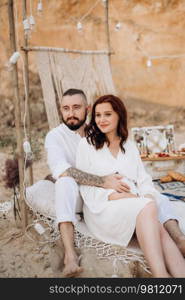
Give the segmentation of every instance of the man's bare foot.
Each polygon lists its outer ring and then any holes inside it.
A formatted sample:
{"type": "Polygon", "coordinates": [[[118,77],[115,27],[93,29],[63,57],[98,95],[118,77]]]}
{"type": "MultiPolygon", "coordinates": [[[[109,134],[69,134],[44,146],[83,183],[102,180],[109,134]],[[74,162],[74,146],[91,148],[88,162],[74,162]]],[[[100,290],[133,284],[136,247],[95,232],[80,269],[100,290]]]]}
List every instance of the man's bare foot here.
{"type": "Polygon", "coordinates": [[[185,257],[185,236],[181,236],[183,237],[179,237],[176,243],[177,245],[177,246],[181,252],[184,257],[185,257]]]}
{"type": "Polygon", "coordinates": [[[164,226],[167,231],[176,244],[183,256],[185,257],[185,236],[181,230],[177,221],[178,220],[172,219],[168,219],[164,224],[164,226]]]}
{"type": "Polygon", "coordinates": [[[82,271],[83,273],[83,268],[79,265],[80,261],[80,259],[81,257],[74,256],[72,257],[65,257],[64,262],[65,266],[63,272],[63,276],[66,277],[74,277],[78,276],[82,271]]]}

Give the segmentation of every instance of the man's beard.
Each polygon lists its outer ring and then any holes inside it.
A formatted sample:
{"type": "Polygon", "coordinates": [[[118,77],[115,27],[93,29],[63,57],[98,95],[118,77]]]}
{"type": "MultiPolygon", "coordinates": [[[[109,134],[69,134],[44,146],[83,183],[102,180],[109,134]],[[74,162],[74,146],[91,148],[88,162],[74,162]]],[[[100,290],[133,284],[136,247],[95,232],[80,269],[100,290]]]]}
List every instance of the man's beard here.
{"type": "Polygon", "coordinates": [[[70,124],[66,122],[70,120],[70,119],[65,120],[64,120],[62,115],[62,120],[65,125],[71,130],[73,131],[77,130],[85,123],[87,115],[87,112],[86,112],[83,120],[79,120],[80,119],[74,117],[72,118],[71,119],[78,120],[78,122],[79,123],[74,124],[70,124]]]}

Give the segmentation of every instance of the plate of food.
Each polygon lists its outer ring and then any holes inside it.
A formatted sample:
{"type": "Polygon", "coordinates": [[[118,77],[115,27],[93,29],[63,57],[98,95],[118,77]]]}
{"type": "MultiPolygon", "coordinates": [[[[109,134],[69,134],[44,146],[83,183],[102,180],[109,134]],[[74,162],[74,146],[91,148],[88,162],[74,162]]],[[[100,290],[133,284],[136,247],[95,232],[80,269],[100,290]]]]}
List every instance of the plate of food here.
{"type": "Polygon", "coordinates": [[[160,153],[164,152],[167,146],[167,142],[166,138],[163,133],[156,129],[149,133],[148,134],[146,140],[146,144],[148,149],[150,153],[160,153]]]}

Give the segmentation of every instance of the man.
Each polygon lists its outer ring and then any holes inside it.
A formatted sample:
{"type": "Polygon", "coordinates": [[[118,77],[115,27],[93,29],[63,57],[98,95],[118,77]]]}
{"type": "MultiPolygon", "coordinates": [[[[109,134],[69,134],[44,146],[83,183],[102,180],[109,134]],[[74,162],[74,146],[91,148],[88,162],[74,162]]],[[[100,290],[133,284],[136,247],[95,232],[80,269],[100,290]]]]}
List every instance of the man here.
{"type": "MultiPolygon", "coordinates": [[[[55,188],[55,206],[57,219],[64,246],[65,255],[64,256],[64,265],[65,265],[63,273],[65,277],[72,277],[82,272],[83,270],[79,265],[79,260],[74,248],[74,238],[73,225],[77,220],[76,212],[82,211],[82,205],[79,193],[78,184],[96,186],[104,188],[113,189],[119,192],[129,192],[129,186],[121,181],[122,175],[114,174],[102,177],[97,176],[83,172],[75,168],[75,157],[78,144],[80,140],[84,135],[85,122],[89,109],[86,97],[82,90],[74,89],[70,89],[64,92],[60,108],[63,124],[53,129],[46,135],[45,146],[47,153],[48,164],[52,173],[52,176],[56,179],[55,188]]],[[[162,222],[169,225],[166,228],[173,238],[175,238],[178,245],[177,236],[180,240],[179,245],[183,245],[185,254],[185,237],[181,232],[175,219],[169,211],[165,220],[163,210],[167,210],[163,206],[160,211],[163,216],[162,222]]]]}

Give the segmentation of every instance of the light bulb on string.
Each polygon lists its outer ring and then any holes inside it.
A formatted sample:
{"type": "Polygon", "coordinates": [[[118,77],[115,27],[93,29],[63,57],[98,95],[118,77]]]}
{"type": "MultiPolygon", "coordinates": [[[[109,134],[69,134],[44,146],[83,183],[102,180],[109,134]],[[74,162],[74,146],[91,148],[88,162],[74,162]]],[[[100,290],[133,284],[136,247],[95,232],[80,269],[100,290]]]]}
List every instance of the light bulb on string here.
{"type": "Polygon", "coordinates": [[[148,57],[146,64],[148,68],[149,66],[149,68],[152,67],[152,60],[149,58],[148,57]]]}
{"type": "Polygon", "coordinates": [[[23,148],[25,153],[28,153],[26,154],[33,152],[31,150],[31,146],[28,140],[25,140],[23,144],[23,148]]]}
{"type": "Polygon", "coordinates": [[[36,25],[35,20],[35,19],[32,12],[33,11],[32,8],[32,1],[34,0],[30,0],[30,14],[28,18],[28,20],[30,25],[30,29],[32,32],[35,28],[35,23],[36,25]]]}
{"type": "Polygon", "coordinates": [[[23,20],[24,33],[26,37],[30,38],[31,30],[30,24],[28,18],[27,18],[23,20]]]}
{"type": "Polygon", "coordinates": [[[78,22],[76,26],[79,33],[80,32],[81,32],[83,28],[83,26],[81,22],[78,22]]]}
{"type": "Polygon", "coordinates": [[[9,60],[5,65],[5,67],[6,67],[8,71],[12,71],[13,69],[13,64],[14,66],[17,62],[20,56],[20,53],[17,51],[13,53],[9,60]]]}
{"type": "Polygon", "coordinates": [[[105,7],[105,5],[107,1],[108,0],[102,0],[102,3],[105,7]]]}
{"type": "Polygon", "coordinates": [[[32,160],[33,156],[33,154],[31,148],[30,142],[26,139],[25,140],[23,143],[23,148],[24,152],[26,155],[26,159],[28,160],[32,160]]]}
{"type": "Polygon", "coordinates": [[[43,8],[42,1],[40,0],[37,5],[37,14],[38,16],[42,16],[43,8]]]}
{"type": "Polygon", "coordinates": [[[119,22],[117,23],[116,23],[115,27],[115,31],[119,31],[121,28],[122,24],[119,22]]]}
{"type": "Polygon", "coordinates": [[[36,25],[35,20],[33,14],[32,16],[31,14],[29,18],[30,28],[31,30],[35,30],[35,23],[36,25]]]}

